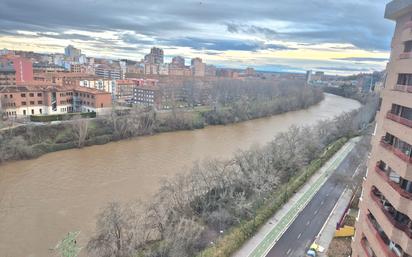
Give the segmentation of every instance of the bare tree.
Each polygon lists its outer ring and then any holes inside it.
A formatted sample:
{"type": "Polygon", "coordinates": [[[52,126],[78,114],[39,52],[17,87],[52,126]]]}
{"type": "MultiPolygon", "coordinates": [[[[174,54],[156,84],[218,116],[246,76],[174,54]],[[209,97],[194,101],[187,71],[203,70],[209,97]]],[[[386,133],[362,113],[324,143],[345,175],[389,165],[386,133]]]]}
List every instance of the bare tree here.
{"type": "Polygon", "coordinates": [[[128,225],[125,211],[118,202],[112,202],[99,214],[97,222],[97,230],[96,235],[88,242],[87,249],[91,255],[101,257],[123,257],[128,256],[130,248],[130,234],[128,234],[128,225]]]}
{"type": "Polygon", "coordinates": [[[77,140],[77,146],[80,148],[84,146],[86,139],[88,135],[89,124],[89,120],[88,119],[84,119],[80,116],[75,116],[71,122],[72,126],[72,130],[77,140]]]}

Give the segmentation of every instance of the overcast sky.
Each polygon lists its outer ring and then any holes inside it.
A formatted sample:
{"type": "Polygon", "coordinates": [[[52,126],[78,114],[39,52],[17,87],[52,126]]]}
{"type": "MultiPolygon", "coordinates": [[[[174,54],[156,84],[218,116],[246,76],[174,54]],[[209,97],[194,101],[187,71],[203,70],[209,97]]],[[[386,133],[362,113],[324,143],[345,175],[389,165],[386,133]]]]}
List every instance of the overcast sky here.
{"type": "Polygon", "coordinates": [[[375,0],[205,0],[197,1],[177,0],[0,0],[0,48],[46,52],[63,52],[63,47],[70,44],[82,49],[85,55],[140,60],[153,45],[164,48],[167,61],[174,55],[184,55],[187,59],[197,56],[201,57],[205,62],[221,66],[244,68],[250,66],[263,70],[285,71],[324,70],[330,73],[357,73],[384,69],[389,53],[394,23],[383,18],[385,4],[389,1],[375,0]]]}

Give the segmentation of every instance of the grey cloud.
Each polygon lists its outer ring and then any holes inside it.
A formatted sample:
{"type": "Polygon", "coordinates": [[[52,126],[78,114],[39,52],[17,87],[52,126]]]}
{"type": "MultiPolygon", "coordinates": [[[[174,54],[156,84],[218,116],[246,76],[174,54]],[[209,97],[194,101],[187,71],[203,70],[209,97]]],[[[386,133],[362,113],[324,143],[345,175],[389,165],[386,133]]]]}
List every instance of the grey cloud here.
{"type": "Polygon", "coordinates": [[[186,38],[168,39],[164,39],[160,41],[162,45],[166,45],[185,47],[189,47],[196,50],[202,50],[225,51],[229,50],[246,51],[271,50],[290,50],[294,49],[283,45],[273,44],[264,44],[263,42],[257,41],[234,40],[224,39],[218,39],[196,38],[188,37],[186,38]]]}
{"type": "Polygon", "coordinates": [[[363,57],[350,57],[346,58],[336,58],[335,60],[349,61],[356,62],[386,62],[390,59],[386,58],[381,58],[363,57]]]}
{"type": "Polygon", "coordinates": [[[344,66],[339,66],[335,67],[331,66],[327,66],[323,67],[318,67],[314,68],[317,70],[332,71],[342,71],[359,72],[367,72],[371,70],[367,68],[360,68],[344,66]]]}
{"type": "Polygon", "coordinates": [[[55,34],[50,34],[42,32],[40,32],[36,34],[38,35],[38,36],[51,38],[60,39],[80,40],[85,41],[91,41],[96,39],[90,36],[79,34],[74,33],[72,34],[61,33],[55,34]]]}
{"type": "MultiPolygon", "coordinates": [[[[382,19],[385,3],[374,0],[347,0],[343,1],[329,0],[261,0],[257,1],[243,0],[232,1],[212,0],[193,1],[189,0],[160,0],[152,1],[118,0],[1,0],[0,5],[0,35],[24,37],[34,42],[36,37],[42,36],[77,41],[85,41],[90,52],[97,53],[102,49],[109,49],[112,54],[133,54],[146,52],[149,47],[156,45],[169,49],[185,47],[201,51],[206,54],[213,55],[229,50],[248,51],[271,50],[289,50],[294,49],[281,44],[264,44],[267,40],[291,41],[303,46],[307,46],[325,43],[351,44],[358,48],[370,50],[388,51],[390,47],[390,39],[393,32],[393,23],[382,19]],[[112,39],[93,38],[75,33],[71,34],[61,33],[68,30],[77,30],[95,32],[114,31],[116,36],[112,39]],[[18,29],[37,32],[35,36],[17,34],[18,29]],[[253,35],[257,41],[241,41],[238,37],[253,35]],[[220,34],[215,29],[226,29],[227,33],[220,34]],[[266,24],[281,24],[278,28],[266,24]],[[59,33],[51,36],[49,32],[59,33]]],[[[330,47],[329,51],[339,51],[355,48],[353,47],[330,47]]],[[[366,62],[366,60],[335,60],[336,64],[331,66],[338,67],[343,61],[366,62]]],[[[298,60],[291,65],[295,67],[306,65],[304,60],[298,60]]],[[[372,67],[379,64],[372,61],[366,64],[372,67]]],[[[238,61],[251,62],[256,61],[243,59],[238,61]]],[[[312,66],[325,66],[322,64],[309,64],[312,66]]],[[[274,63],[269,60],[263,60],[267,63],[274,63]]]]}
{"type": "Polygon", "coordinates": [[[253,34],[262,35],[269,39],[273,39],[277,35],[276,31],[269,28],[262,27],[253,25],[242,24],[228,23],[230,24],[226,24],[227,28],[227,31],[231,33],[240,33],[253,34]]]}

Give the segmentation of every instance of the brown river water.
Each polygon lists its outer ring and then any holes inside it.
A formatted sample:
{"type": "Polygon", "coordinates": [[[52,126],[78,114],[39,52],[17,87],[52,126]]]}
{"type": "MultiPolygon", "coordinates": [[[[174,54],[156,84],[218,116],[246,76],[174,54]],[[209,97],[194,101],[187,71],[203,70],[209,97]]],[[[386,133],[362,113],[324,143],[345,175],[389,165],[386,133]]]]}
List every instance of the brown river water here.
{"type": "Polygon", "coordinates": [[[357,101],[327,94],[324,101],[307,109],[255,120],[224,126],[210,126],[205,129],[165,133],[102,145],[51,153],[34,160],[13,162],[0,166],[0,257],[34,257],[53,256],[50,250],[68,231],[80,231],[79,244],[84,246],[88,238],[94,231],[96,216],[100,209],[110,201],[128,202],[137,199],[147,200],[158,188],[162,179],[170,177],[177,173],[187,171],[194,161],[209,158],[229,158],[238,149],[246,149],[255,144],[263,144],[269,141],[278,133],[286,130],[292,125],[310,125],[321,119],[331,118],[337,115],[361,107],[357,101]]]}

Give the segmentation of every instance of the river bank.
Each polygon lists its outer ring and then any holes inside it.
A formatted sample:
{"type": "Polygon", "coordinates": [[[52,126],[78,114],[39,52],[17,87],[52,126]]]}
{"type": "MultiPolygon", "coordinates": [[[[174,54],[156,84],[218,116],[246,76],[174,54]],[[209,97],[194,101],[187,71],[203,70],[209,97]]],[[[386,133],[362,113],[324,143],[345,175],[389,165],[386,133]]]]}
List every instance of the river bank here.
{"type": "Polygon", "coordinates": [[[323,93],[316,89],[303,89],[299,93],[277,98],[271,101],[255,102],[239,101],[225,107],[214,108],[210,107],[202,107],[189,110],[176,110],[165,112],[148,111],[139,109],[133,109],[127,114],[113,112],[111,116],[93,119],[81,119],[54,124],[44,124],[40,125],[30,124],[0,131],[0,166],[2,162],[36,158],[45,154],[58,151],[95,145],[101,145],[111,142],[141,136],[152,135],[160,133],[186,130],[201,129],[211,125],[224,125],[271,116],[293,111],[304,109],[317,104],[324,99],[323,93]]]}
{"type": "Polygon", "coordinates": [[[0,234],[0,251],[6,256],[28,256],[35,257],[54,256],[47,250],[52,247],[70,231],[81,231],[78,243],[83,247],[94,232],[97,212],[110,201],[125,203],[139,199],[146,200],[156,193],[163,180],[185,171],[192,166],[194,161],[215,158],[231,158],[238,149],[244,150],[258,144],[264,144],[272,140],[277,134],[286,131],[291,125],[308,126],[316,124],[320,120],[330,119],[340,114],[354,110],[361,106],[359,102],[337,96],[326,94],[325,100],[307,109],[249,121],[221,126],[211,126],[198,130],[163,133],[151,136],[141,137],[78,149],[73,149],[51,153],[35,159],[7,163],[0,167],[0,231],[7,231],[0,234]]]}

